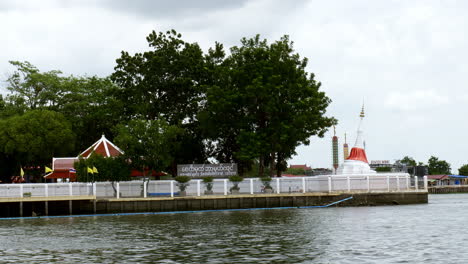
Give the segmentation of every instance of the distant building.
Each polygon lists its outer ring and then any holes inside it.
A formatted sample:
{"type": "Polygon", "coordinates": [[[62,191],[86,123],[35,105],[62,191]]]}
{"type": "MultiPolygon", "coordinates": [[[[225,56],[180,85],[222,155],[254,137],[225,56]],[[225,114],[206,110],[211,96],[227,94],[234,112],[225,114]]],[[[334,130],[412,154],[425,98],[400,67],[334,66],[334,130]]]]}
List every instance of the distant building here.
{"type": "Polygon", "coordinates": [[[287,172],[282,174],[282,176],[289,177],[311,176],[324,175],[329,175],[333,174],[333,173],[332,169],[326,168],[316,168],[312,169],[309,165],[308,167],[307,164],[303,164],[305,165],[290,165],[289,169],[300,169],[304,170],[305,174],[303,175],[295,175],[288,173],[287,172]]]}
{"type": "Polygon", "coordinates": [[[327,168],[314,168],[312,174],[313,176],[324,175],[329,175],[333,174],[333,171],[331,169],[327,168]]]}
{"type": "Polygon", "coordinates": [[[394,163],[392,163],[388,160],[372,160],[370,163],[370,167],[375,170],[378,168],[387,167],[391,168],[391,172],[399,172],[408,173],[413,176],[419,176],[421,177],[428,174],[428,167],[426,166],[407,166],[406,164],[400,163],[401,162],[397,161],[394,163]]]}
{"type": "Polygon", "coordinates": [[[454,175],[426,175],[428,179],[429,184],[432,186],[439,186],[458,185],[467,185],[468,183],[468,176],[454,175]]]}
{"type": "Polygon", "coordinates": [[[393,167],[393,163],[392,165],[389,160],[371,160],[370,165],[371,168],[374,169],[380,167],[393,167]]]}
{"type": "Polygon", "coordinates": [[[115,157],[123,154],[123,151],[111,142],[102,134],[102,137],[92,145],[76,157],[70,157],[58,158],[54,157],[52,161],[52,171],[43,177],[47,180],[51,180],[55,181],[59,179],[62,180],[68,179],[70,181],[76,181],[76,172],[74,167],[74,163],[79,161],[79,158],[87,159],[93,154],[97,154],[106,157],[115,157]]]}
{"type": "Polygon", "coordinates": [[[303,169],[305,173],[306,176],[311,176],[312,174],[312,168],[306,164],[300,165],[290,165],[289,169],[303,169]]]}

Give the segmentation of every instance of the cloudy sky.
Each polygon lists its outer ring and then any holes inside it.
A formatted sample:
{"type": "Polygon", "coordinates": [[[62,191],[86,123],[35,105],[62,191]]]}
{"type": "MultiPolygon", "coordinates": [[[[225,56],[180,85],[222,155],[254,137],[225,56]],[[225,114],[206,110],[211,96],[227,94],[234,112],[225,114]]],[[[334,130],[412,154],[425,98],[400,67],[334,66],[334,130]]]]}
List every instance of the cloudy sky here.
{"type": "MultiPolygon", "coordinates": [[[[349,142],[353,145],[359,118],[359,113],[363,100],[366,108],[365,137],[368,159],[373,160],[395,160],[407,155],[425,163],[432,154],[451,163],[453,172],[468,161],[466,137],[468,126],[463,117],[468,114],[468,93],[467,88],[468,62],[468,3],[464,1],[379,1],[365,0],[309,1],[254,0],[246,1],[210,0],[201,1],[117,0],[65,0],[21,1],[0,0],[0,77],[3,81],[14,70],[8,65],[9,60],[29,61],[43,71],[55,69],[62,70],[65,74],[106,76],[110,74],[121,51],[138,52],[148,49],[145,38],[151,30],[164,31],[173,28],[180,32],[186,40],[199,43],[206,51],[216,40],[228,47],[239,44],[239,39],[260,34],[272,42],[287,33],[295,43],[295,49],[301,56],[309,58],[308,70],[315,73],[324,90],[333,101],[327,114],[338,118],[337,134],[342,141],[347,132],[349,142]]],[[[298,155],[291,160],[291,164],[307,164],[313,167],[331,167],[331,132],[324,139],[313,138],[311,145],[298,147],[298,155]]]]}

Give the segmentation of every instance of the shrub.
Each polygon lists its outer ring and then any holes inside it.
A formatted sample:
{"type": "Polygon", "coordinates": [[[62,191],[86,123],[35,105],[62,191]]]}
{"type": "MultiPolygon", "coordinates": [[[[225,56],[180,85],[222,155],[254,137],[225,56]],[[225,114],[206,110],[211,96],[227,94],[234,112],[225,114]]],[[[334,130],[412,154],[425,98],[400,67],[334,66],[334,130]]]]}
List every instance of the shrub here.
{"type": "Polygon", "coordinates": [[[213,185],[213,177],[209,176],[203,178],[203,183],[205,184],[206,188],[208,191],[212,191],[213,185]]]}
{"type": "Polygon", "coordinates": [[[191,177],[187,176],[177,176],[176,178],[175,176],[175,181],[177,181],[179,183],[188,183],[191,179],[191,177]]]}
{"type": "Polygon", "coordinates": [[[270,188],[270,189],[272,188],[271,185],[272,178],[270,177],[263,177],[259,179],[262,181],[262,182],[265,188],[265,189],[270,188]]]}
{"type": "Polygon", "coordinates": [[[229,181],[233,182],[234,183],[238,182],[236,183],[242,182],[244,178],[238,175],[234,175],[229,177],[229,181]]]}
{"type": "Polygon", "coordinates": [[[177,182],[176,186],[178,186],[180,191],[182,192],[186,190],[186,188],[190,185],[189,182],[191,179],[191,177],[187,176],[178,176],[174,178],[177,182]]]}

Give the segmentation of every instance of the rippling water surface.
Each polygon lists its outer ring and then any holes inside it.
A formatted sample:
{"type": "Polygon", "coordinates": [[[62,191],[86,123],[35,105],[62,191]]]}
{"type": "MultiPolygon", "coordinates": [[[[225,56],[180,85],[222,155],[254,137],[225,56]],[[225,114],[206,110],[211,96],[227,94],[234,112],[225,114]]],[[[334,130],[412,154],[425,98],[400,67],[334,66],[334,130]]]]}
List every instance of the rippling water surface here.
{"type": "Polygon", "coordinates": [[[451,194],[447,195],[431,195],[429,204],[421,205],[313,209],[289,209],[154,215],[83,217],[75,218],[0,220],[0,263],[257,263],[468,263],[468,235],[465,230],[468,222],[468,194],[451,194]]]}

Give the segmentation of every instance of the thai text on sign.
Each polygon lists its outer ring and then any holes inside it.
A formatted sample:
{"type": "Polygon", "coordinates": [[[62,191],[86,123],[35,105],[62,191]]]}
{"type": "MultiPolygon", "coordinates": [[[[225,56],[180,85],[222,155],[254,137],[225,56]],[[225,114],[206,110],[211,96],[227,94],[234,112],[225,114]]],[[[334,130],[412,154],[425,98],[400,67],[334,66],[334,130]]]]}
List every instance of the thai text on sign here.
{"type": "Polygon", "coordinates": [[[237,163],[222,163],[220,164],[185,164],[177,165],[177,176],[203,177],[207,176],[222,177],[226,177],[238,174],[237,173],[237,163]]]}

